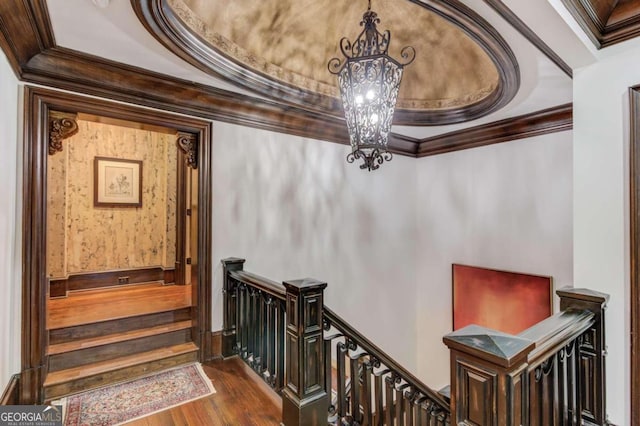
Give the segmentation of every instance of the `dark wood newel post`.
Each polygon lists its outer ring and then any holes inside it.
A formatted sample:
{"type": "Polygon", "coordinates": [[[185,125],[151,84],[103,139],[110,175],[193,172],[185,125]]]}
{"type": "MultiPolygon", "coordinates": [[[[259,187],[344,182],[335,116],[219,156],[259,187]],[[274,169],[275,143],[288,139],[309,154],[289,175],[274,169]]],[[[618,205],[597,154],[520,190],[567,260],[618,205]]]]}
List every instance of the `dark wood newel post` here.
{"type": "Polygon", "coordinates": [[[451,425],[495,425],[506,426],[526,424],[523,420],[528,413],[524,412],[527,393],[527,357],[535,345],[533,341],[475,325],[471,325],[444,336],[443,341],[450,348],[451,376],[451,425]]]}
{"type": "Polygon", "coordinates": [[[236,300],[237,296],[236,291],[236,283],[230,278],[229,273],[233,271],[243,270],[245,259],[233,258],[226,258],[221,261],[223,265],[223,327],[221,348],[222,356],[227,357],[235,355],[234,348],[236,344],[236,300]]]}
{"type": "Polygon", "coordinates": [[[605,310],[609,299],[609,295],[591,290],[579,288],[558,289],[556,293],[560,298],[560,310],[588,310],[595,314],[594,323],[591,328],[579,338],[579,353],[581,361],[582,376],[589,379],[580,382],[581,408],[582,419],[600,425],[607,424],[606,403],[606,360],[607,350],[605,336],[605,310]]]}
{"type": "Polygon", "coordinates": [[[305,425],[326,425],[328,413],[328,397],[325,390],[323,339],[323,292],[328,284],[310,279],[283,282],[286,290],[286,311],[287,315],[285,345],[285,386],[283,392],[282,419],[284,426],[305,425]]]}

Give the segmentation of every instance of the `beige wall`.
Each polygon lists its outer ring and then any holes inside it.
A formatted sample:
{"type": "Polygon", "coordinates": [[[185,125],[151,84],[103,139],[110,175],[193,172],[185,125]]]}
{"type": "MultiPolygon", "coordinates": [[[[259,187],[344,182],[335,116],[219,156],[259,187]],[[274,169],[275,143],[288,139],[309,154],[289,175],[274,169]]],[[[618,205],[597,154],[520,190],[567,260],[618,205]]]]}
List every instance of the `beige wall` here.
{"type": "Polygon", "coordinates": [[[174,135],[87,121],[78,120],[79,133],[63,142],[63,152],[48,157],[47,265],[49,276],[53,278],[65,277],[71,274],[158,266],[173,267],[175,262],[176,180],[176,160],[177,153],[174,135]],[[94,207],[93,194],[94,160],[96,156],[142,160],[142,207],[94,207]]]}

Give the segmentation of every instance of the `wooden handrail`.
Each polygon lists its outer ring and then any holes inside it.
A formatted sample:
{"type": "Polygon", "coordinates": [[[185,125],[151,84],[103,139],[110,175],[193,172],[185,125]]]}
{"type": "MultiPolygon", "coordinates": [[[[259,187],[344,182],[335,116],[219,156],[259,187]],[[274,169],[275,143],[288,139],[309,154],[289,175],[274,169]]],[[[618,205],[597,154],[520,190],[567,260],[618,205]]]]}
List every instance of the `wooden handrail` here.
{"type": "Polygon", "coordinates": [[[528,329],[521,332],[518,336],[532,341],[536,344],[534,348],[528,355],[528,362],[530,367],[534,367],[557,352],[569,342],[573,341],[594,325],[595,319],[595,313],[585,310],[569,310],[560,312],[536,324],[528,329]]]}
{"type": "Polygon", "coordinates": [[[376,358],[389,369],[397,373],[403,379],[417,390],[438,404],[443,411],[449,412],[449,404],[444,397],[433,390],[421,381],[405,368],[400,365],[381,349],[349,324],[342,318],[329,308],[324,306],[323,312],[325,320],[332,326],[338,330],[346,337],[352,340],[366,352],[376,358]]]}
{"type": "Polygon", "coordinates": [[[286,299],[286,291],[283,285],[277,282],[273,281],[261,276],[240,270],[236,271],[230,271],[228,276],[241,282],[257,288],[283,301],[286,299]]]}

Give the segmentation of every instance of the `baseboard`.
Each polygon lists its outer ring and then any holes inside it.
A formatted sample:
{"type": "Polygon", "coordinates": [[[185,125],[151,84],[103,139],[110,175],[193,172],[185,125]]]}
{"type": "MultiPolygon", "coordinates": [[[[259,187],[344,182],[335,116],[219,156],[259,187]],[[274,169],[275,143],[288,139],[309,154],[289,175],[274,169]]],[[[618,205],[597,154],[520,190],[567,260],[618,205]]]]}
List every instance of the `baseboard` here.
{"type": "Polygon", "coordinates": [[[69,291],[86,290],[97,288],[118,286],[157,281],[163,281],[166,283],[173,283],[175,280],[175,270],[171,268],[154,267],[148,268],[125,270],[110,271],[94,273],[74,274],[64,279],[51,279],[49,282],[49,297],[66,297],[69,291]]]}
{"type": "Polygon", "coordinates": [[[0,405],[19,405],[19,379],[21,375],[17,374],[12,376],[9,382],[0,399],[0,405]]]}
{"type": "Polygon", "coordinates": [[[222,359],[222,330],[218,331],[210,332],[211,346],[211,359],[222,359]]]}

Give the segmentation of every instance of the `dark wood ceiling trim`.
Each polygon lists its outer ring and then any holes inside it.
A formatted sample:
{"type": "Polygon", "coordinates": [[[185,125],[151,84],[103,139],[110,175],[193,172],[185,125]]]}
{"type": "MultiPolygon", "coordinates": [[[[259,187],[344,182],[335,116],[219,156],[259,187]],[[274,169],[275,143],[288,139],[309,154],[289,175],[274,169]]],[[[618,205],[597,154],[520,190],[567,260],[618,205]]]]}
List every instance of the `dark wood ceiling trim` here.
{"type": "MultiPolygon", "coordinates": [[[[45,44],[41,34],[52,34],[48,16],[43,11],[44,0],[25,1],[15,0],[15,2],[0,2],[0,44],[22,81],[40,84],[56,88],[203,118],[349,145],[348,134],[343,120],[326,114],[321,114],[263,99],[254,98],[175,78],[60,47],[47,47],[48,42],[54,42],[52,35],[45,44]],[[36,28],[42,24],[46,28],[36,28]],[[37,9],[40,17],[36,18],[37,9]]],[[[477,127],[456,133],[454,139],[444,135],[423,140],[395,134],[389,135],[389,148],[392,153],[413,157],[428,155],[532,136],[530,126],[519,126],[522,136],[511,126],[501,130],[500,125],[494,125],[495,129],[479,135],[477,127]],[[441,146],[444,139],[453,145],[449,148],[441,146]]],[[[571,129],[570,115],[564,126],[558,126],[558,117],[553,114],[543,114],[538,117],[537,127],[547,132],[571,129]]],[[[532,113],[531,118],[541,113],[532,113]]],[[[491,128],[492,124],[481,127],[491,128]]]]}
{"type": "Polygon", "coordinates": [[[541,52],[553,62],[567,75],[571,78],[573,77],[572,68],[557,54],[530,28],[509,8],[500,0],[484,0],[490,6],[500,15],[513,27],[536,47],[541,52]]]}
{"type": "MultiPolygon", "coordinates": [[[[165,110],[236,124],[344,144],[350,144],[344,120],[265,100],[255,98],[171,77],[64,48],[56,47],[33,57],[23,68],[22,77],[24,81],[165,110]]],[[[389,147],[392,152],[402,155],[415,156],[417,144],[406,138],[390,135],[389,147]]]]}
{"type": "MultiPolygon", "coordinates": [[[[322,95],[281,82],[242,66],[232,59],[218,52],[210,45],[195,34],[179,19],[165,0],[131,0],[131,4],[141,22],[150,33],[168,49],[188,62],[209,74],[230,82],[235,85],[255,91],[268,98],[311,111],[341,117],[343,113],[339,100],[330,96],[322,95]]],[[[486,52],[495,64],[499,75],[499,83],[492,93],[477,103],[463,107],[439,110],[409,110],[397,108],[394,117],[394,125],[438,125],[464,122],[484,116],[506,105],[516,94],[520,84],[519,70],[515,56],[508,45],[491,25],[476,13],[457,0],[408,0],[413,3],[433,12],[460,28],[486,52]]]]}
{"type": "Polygon", "coordinates": [[[562,0],[562,2],[597,48],[603,48],[636,37],[640,35],[640,5],[631,7],[625,5],[625,10],[624,15],[629,17],[621,20],[615,19],[611,19],[619,9],[617,2],[613,2],[603,5],[597,0],[562,0]]]}
{"type": "Polygon", "coordinates": [[[422,157],[484,146],[492,144],[517,140],[572,129],[572,103],[559,106],[520,116],[486,124],[421,140],[417,156],[422,157]]]}
{"type": "Polygon", "coordinates": [[[0,2],[0,46],[5,53],[16,75],[20,76],[21,66],[31,58],[47,48],[53,47],[54,43],[53,33],[48,16],[45,0],[9,0],[0,2]]]}

